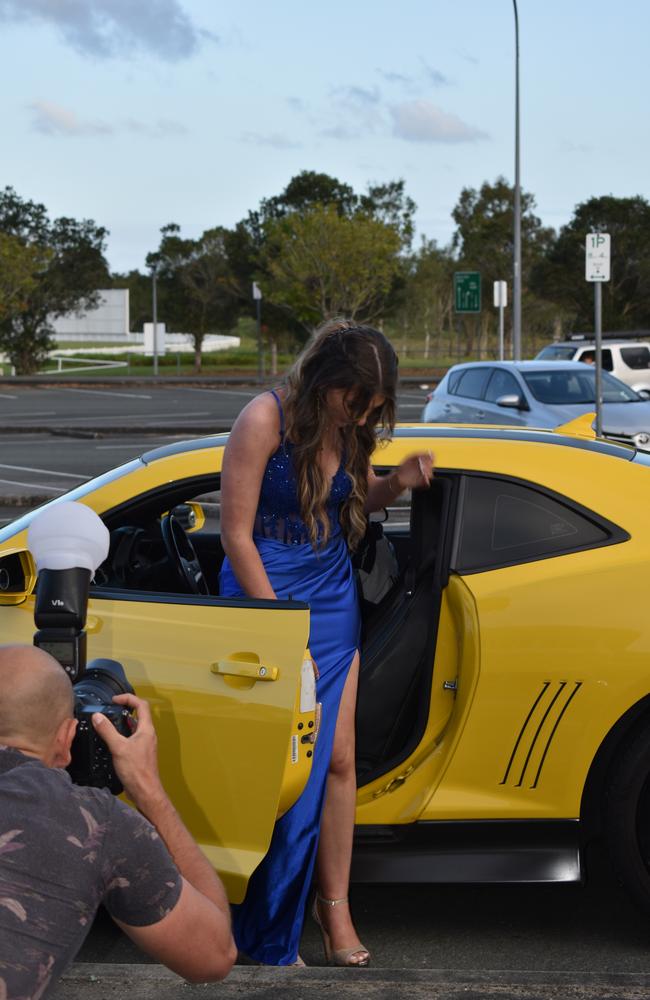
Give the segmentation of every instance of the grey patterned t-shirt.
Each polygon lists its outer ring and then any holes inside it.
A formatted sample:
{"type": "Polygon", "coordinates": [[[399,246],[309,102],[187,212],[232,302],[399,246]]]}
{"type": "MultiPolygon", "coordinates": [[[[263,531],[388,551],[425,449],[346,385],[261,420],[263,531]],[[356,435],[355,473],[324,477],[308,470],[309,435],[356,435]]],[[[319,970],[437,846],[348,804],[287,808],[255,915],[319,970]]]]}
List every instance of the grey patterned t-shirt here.
{"type": "Polygon", "coordinates": [[[181,891],[181,876],[153,826],[139,814],[114,797],[108,791],[76,786],[64,770],[49,768],[37,760],[10,748],[0,748],[0,1000],[43,1000],[79,950],[102,901],[112,916],[129,925],[144,926],[158,922],[175,906],[181,891]]]}

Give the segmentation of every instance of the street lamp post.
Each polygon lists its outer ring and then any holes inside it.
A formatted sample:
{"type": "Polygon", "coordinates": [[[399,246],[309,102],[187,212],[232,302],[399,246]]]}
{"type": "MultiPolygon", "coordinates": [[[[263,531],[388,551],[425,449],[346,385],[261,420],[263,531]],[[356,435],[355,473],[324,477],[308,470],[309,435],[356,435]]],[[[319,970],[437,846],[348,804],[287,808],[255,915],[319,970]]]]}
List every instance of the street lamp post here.
{"type": "Polygon", "coordinates": [[[158,376],[158,347],[157,328],[158,324],[157,317],[157,264],[152,264],[152,301],[153,323],[153,375],[158,376]]]}
{"type": "Polygon", "coordinates": [[[514,199],[514,246],[513,275],[513,354],[514,360],[521,360],[521,201],[520,176],[520,127],[519,104],[519,29],[517,0],[513,0],[515,24],[515,172],[514,199]]]}

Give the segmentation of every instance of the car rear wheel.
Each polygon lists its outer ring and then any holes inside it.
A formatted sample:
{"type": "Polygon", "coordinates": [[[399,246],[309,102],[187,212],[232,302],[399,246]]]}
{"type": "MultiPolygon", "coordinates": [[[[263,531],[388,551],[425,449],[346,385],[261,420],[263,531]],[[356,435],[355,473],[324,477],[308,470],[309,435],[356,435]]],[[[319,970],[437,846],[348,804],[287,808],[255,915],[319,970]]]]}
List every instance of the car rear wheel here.
{"type": "Polygon", "coordinates": [[[621,752],[611,769],[606,793],[605,810],[605,833],[610,857],[619,878],[625,888],[645,911],[650,915],[650,729],[646,727],[621,752]]]}

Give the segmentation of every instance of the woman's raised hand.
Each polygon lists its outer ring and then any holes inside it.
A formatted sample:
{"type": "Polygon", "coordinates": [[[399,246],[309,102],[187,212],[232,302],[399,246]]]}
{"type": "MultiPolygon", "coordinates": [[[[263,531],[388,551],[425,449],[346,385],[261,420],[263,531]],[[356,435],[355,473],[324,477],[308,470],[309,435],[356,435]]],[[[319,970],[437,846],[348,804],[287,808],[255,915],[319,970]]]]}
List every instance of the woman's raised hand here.
{"type": "Polygon", "coordinates": [[[434,456],[430,451],[410,456],[402,462],[396,471],[397,482],[402,489],[410,489],[427,487],[433,478],[434,464],[434,456]]]}

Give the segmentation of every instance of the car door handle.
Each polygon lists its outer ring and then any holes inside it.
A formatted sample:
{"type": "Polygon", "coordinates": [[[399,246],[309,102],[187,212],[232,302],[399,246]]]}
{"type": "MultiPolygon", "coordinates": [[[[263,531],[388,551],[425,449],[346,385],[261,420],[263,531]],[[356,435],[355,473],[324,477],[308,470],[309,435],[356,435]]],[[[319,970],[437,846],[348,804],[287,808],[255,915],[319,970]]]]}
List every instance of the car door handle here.
{"type": "Polygon", "coordinates": [[[266,682],[278,680],[279,672],[278,667],[268,667],[254,661],[222,660],[211,664],[210,669],[212,673],[223,676],[227,676],[243,678],[255,681],[262,681],[266,682]]]}
{"type": "Polygon", "coordinates": [[[481,410],[477,411],[476,416],[480,419],[484,419],[486,415],[484,411],[479,411],[481,410]]]}

